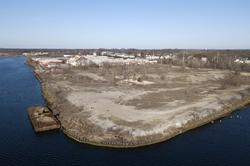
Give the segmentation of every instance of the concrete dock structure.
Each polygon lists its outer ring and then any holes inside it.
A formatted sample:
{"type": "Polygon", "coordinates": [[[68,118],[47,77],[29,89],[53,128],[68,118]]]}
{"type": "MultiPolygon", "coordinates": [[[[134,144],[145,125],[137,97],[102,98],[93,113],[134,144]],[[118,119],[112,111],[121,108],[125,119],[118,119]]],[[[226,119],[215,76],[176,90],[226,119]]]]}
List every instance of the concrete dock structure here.
{"type": "Polygon", "coordinates": [[[28,108],[28,114],[34,128],[35,132],[43,132],[58,129],[61,127],[60,122],[54,117],[52,112],[46,107],[32,107],[28,108]]]}

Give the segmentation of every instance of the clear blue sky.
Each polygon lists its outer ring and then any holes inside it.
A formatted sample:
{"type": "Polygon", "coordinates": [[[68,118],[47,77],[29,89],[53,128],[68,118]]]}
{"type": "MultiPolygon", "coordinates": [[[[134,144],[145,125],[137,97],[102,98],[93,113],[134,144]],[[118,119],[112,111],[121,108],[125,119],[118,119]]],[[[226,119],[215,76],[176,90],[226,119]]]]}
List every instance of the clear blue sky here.
{"type": "Polygon", "coordinates": [[[0,47],[17,48],[199,48],[222,49],[250,49],[250,0],[0,0],[0,47]]]}

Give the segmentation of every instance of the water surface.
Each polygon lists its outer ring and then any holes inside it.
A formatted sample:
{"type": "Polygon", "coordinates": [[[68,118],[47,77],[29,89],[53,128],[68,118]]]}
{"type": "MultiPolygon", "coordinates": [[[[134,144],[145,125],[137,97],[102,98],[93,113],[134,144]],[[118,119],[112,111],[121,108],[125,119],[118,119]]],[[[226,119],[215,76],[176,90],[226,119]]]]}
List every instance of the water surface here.
{"type": "Polygon", "coordinates": [[[0,73],[1,71],[0,83],[0,166],[33,166],[38,165],[45,166],[49,165],[58,166],[82,165],[87,166],[187,166],[246,166],[250,165],[250,107],[241,110],[235,113],[231,116],[204,127],[193,130],[168,141],[158,144],[141,148],[131,149],[114,149],[91,146],[77,143],[68,138],[61,132],[52,132],[44,134],[35,134],[27,115],[26,109],[32,105],[44,105],[45,103],[41,95],[40,87],[39,83],[34,76],[30,67],[25,64],[25,57],[20,56],[16,57],[0,57],[0,73]]]}

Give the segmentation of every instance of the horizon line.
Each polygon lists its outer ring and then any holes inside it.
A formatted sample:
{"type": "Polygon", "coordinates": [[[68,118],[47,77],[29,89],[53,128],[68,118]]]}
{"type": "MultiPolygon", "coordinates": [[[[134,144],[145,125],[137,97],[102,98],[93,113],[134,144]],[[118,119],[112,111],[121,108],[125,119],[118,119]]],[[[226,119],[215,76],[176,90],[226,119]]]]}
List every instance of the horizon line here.
{"type": "Polygon", "coordinates": [[[41,49],[50,50],[94,50],[103,49],[110,50],[115,49],[120,50],[124,49],[127,50],[131,49],[140,50],[250,50],[250,48],[100,48],[102,47],[98,48],[44,48],[46,47],[42,48],[35,47],[33,48],[27,48],[9,47],[0,47],[0,49],[6,49],[23,50],[43,50],[41,49]]]}

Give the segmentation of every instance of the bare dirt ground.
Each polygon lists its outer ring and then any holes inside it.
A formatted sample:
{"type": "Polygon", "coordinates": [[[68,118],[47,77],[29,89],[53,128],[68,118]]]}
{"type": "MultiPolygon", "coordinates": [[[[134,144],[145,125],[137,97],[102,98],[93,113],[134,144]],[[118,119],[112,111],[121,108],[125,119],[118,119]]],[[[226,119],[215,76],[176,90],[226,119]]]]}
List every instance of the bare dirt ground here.
{"type": "Polygon", "coordinates": [[[250,94],[249,73],[244,73],[237,77],[238,81],[237,86],[228,83],[234,76],[228,79],[229,71],[216,70],[210,69],[185,69],[178,67],[156,64],[158,65],[141,65],[117,66],[105,65],[102,67],[91,67],[64,69],[42,72],[36,71],[42,81],[43,93],[51,109],[55,112],[59,113],[59,117],[64,131],[67,135],[81,142],[105,146],[122,147],[130,147],[141,146],[158,142],[165,140],[192,128],[200,126],[224,115],[250,101],[249,98],[250,94]]]}

